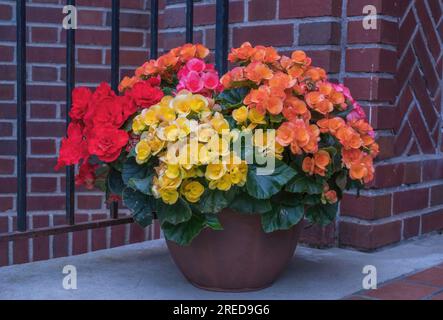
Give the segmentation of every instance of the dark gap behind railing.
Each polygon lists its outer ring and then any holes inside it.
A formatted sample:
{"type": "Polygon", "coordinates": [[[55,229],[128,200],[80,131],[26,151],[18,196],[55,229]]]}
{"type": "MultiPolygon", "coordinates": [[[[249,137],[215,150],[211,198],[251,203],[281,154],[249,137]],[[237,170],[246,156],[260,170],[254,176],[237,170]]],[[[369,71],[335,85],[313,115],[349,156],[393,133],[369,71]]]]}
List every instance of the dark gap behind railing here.
{"type": "MultiPolygon", "coordinates": [[[[17,150],[17,232],[0,234],[0,242],[32,237],[36,237],[103,227],[134,222],[131,217],[118,217],[118,202],[112,202],[110,210],[110,214],[112,218],[80,223],[75,224],[75,191],[74,166],[68,167],[66,171],[66,225],[27,230],[26,185],[26,73],[26,0],[17,0],[16,12],[17,24],[17,150]]],[[[226,72],[227,66],[229,0],[216,0],[216,67],[220,74],[226,72]]],[[[119,56],[120,44],[119,40],[120,22],[120,0],[112,0],[112,9],[111,18],[112,22],[111,37],[111,87],[117,91],[120,76],[119,67],[119,56]]],[[[69,112],[72,102],[72,90],[75,86],[75,29],[67,29],[66,47],[66,121],[69,125],[69,112]]],[[[158,58],[158,0],[150,0],[151,11],[150,24],[150,59],[158,58]]],[[[186,42],[193,42],[193,8],[194,4],[192,0],[186,0],[186,42]]],[[[75,0],[67,0],[67,5],[75,5],[75,0]]]]}

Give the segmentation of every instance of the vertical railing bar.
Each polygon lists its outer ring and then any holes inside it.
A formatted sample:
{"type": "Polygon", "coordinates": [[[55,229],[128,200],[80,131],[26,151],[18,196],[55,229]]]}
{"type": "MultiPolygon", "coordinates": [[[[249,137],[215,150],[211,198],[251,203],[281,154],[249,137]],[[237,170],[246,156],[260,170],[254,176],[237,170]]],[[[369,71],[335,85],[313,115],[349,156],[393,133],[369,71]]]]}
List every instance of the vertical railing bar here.
{"type": "Polygon", "coordinates": [[[228,44],[228,34],[229,12],[229,0],[216,0],[216,58],[215,56],[216,63],[216,67],[219,73],[220,74],[224,74],[227,70],[228,44]]]}
{"type": "MultiPolygon", "coordinates": [[[[119,19],[120,11],[120,0],[112,0],[112,22],[112,26],[111,49],[111,85],[112,89],[116,92],[118,91],[118,85],[120,76],[119,63],[119,55],[120,45],[119,41],[120,17],[119,19]]],[[[118,217],[118,201],[113,201],[110,206],[110,214],[112,218],[117,219],[118,217]]]]}
{"type": "Polygon", "coordinates": [[[158,54],[158,0],[151,0],[150,27],[150,31],[151,35],[150,38],[150,58],[152,59],[156,59],[158,54]]]}
{"type": "MultiPolygon", "coordinates": [[[[66,122],[68,126],[70,122],[69,113],[72,103],[72,91],[75,86],[75,28],[68,28],[66,31],[66,112],[66,122]]],[[[66,168],[66,222],[71,225],[75,224],[75,182],[74,178],[75,174],[75,169],[73,165],[66,168]]],[[[68,0],[66,4],[75,6],[75,0],[68,0]]]]}
{"type": "Polygon", "coordinates": [[[188,43],[192,43],[193,41],[193,15],[194,7],[193,0],[186,0],[186,42],[188,43]]]}
{"type": "Polygon", "coordinates": [[[26,0],[17,0],[16,11],[17,29],[16,33],[17,51],[17,231],[26,231],[27,227],[27,212],[26,199],[27,195],[26,158],[27,151],[26,144],[26,123],[27,119],[26,106],[26,0]]]}

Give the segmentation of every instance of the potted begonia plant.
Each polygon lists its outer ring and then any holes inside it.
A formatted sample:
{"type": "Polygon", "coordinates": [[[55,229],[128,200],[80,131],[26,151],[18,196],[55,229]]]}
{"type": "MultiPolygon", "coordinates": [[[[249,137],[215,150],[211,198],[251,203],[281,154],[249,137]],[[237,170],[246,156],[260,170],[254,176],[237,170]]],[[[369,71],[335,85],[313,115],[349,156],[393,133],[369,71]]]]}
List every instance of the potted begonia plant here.
{"type": "Polygon", "coordinates": [[[57,167],[79,164],[76,182],[91,188],[100,186],[111,200],[121,199],[130,210],[135,221],[142,226],[150,225],[154,218],[158,219],[172,257],[187,279],[196,286],[210,290],[229,291],[255,290],[271,285],[293,256],[304,222],[326,225],[334,220],[344,189],[361,188],[374,177],[373,159],[379,154],[373,130],[366,120],[363,110],[343,85],[329,82],[325,70],[311,65],[311,59],[302,51],[294,51],[290,57],[280,54],[273,48],[245,43],[229,53],[229,61],[237,66],[220,78],[213,65],[205,62],[210,50],[201,45],[186,44],[144,64],[136,70],[134,77],[124,77],[119,86],[119,95],[103,82],[94,92],[84,87],[74,89],[67,137],[63,139],[57,167]]]}

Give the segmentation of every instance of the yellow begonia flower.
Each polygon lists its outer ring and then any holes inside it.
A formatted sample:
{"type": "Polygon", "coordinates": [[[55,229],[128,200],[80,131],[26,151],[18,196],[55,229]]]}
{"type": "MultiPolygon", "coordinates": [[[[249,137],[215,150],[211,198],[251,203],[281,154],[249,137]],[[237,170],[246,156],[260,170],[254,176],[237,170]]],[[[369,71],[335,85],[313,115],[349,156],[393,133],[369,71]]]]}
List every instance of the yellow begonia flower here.
{"type": "Polygon", "coordinates": [[[140,134],[144,129],[145,131],[146,126],[141,116],[136,116],[133,120],[132,125],[132,129],[135,134],[140,134]]]}
{"type": "Polygon", "coordinates": [[[243,106],[239,108],[234,110],[232,113],[232,115],[234,119],[237,123],[245,123],[248,118],[248,108],[245,106],[243,106]]]}
{"type": "Polygon", "coordinates": [[[156,106],[151,107],[151,108],[143,110],[141,116],[145,125],[150,126],[157,124],[159,120],[157,116],[157,108],[153,108],[156,106]]]}
{"type": "Polygon", "coordinates": [[[195,203],[199,201],[201,196],[204,192],[204,186],[200,183],[197,181],[187,181],[182,184],[182,185],[180,190],[182,195],[184,195],[186,199],[187,200],[192,203],[195,203]]]}
{"type": "Polygon", "coordinates": [[[175,178],[172,179],[170,178],[166,175],[162,175],[158,180],[158,185],[160,190],[165,189],[169,189],[174,190],[178,189],[182,181],[181,177],[179,176],[175,178]]]}
{"type": "Polygon", "coordinates": [[[159,191],[159,194],[163,201],[164,202],[167,204],[171,205],[176,203],[178,199],[179,195],[178,191],[176,190],[163,189],[159,191]]]}
{"type": "Polygon", "coordinates": [[[228,140],[223,138],[218,138],[218,136],[214,136],[208,143],[206,146],[208,150],[209,155],[212,160],[218,159],[219,156],[226,156],[229,154],[230,150],[230,144],[228,140]]]}
{"type": "Polygon", "coordinates": [[[184,116],[188,115],[191,111],[191,107],[190,103],[191,97],[188,95],[178,95],[173,99],[171,100],[170,105],[178,114],[184,116]]]}
{"type": "Polygon", "coordinates": [[[232,184],[231,178],[229,174],[225,174],[218,180],[216,180],[210,181],[209,186],[210,189],[214,189],[216,188],[219,190],[223,191],[227,191],[231,188],[232,184]]]}
{"type": "Polygon", "coordinates": [[[243,186],[246,181],[248,169],[248,167],[245,161],[244,161],[240,164],[231,166],[229,172],[232,183],[238,185],[243,186]]]}
{"type": "Polygon", "coordinates": [[[227,171],[226,166],[225,164],[208,164],[206,170],[205,175],[206,179],[211,180],[217,180],[221,178],[226,172],[227,171]]]}
{"type": "Polygon", "coordinates": [[[207,99],[201,95],[200,95],[197,94],[192,96],[189,102],[190,104],[191,110],[196,113],[200,113],[209,110],[208,106],[209,104],[207,99]]]}
{"type": "Polygon", "coordinates": [[[174,98],[172,96],[166,95],[168,96],[164,96],[161,100],[159,104],[159,105],[164,106],[168,106],[170,105],[170,101],[174,98]]]}
{"type": "Polygon", "coordinates": [[[165,145],[165,141],[160,140],[157,136],[155,136],[148,140],[148,142],[151,148],[152,155],[156,155],[163,149],[165,145]]]}
{"type": "Polygon", "coordinates": [[[149,158],[151,155],[151,148],[148,141],[144,140],[142,140],[136,145],[135,149],[136,155],[136,162],[139,164],[145,163],[149,158]]]}
{"type": "Polygon", "coordinates": [[[180,130],[179,134],[179,138],[183,138],[190,134],[191,130],[190,125],[190,120],[184,117],[181,117],[177,119],[176,122],[177,125],[180,130]]]}
{"type": "Polygon", "coordinates": [[[255,109],[250,109],[248,114],[248,118],[252,123],[257,124],[266,124],[265,115],[266,114],[262,114],[259,112],[254,108],[255,109]]]}
{"type": "Polygon", "coordinates": [[[204,174],[201,169],[200,169],[196,166],[192,166],[190,169],[180,168],[181,172],[181,175],[183,179],[187,179],[191,178],[202,177],[204,174]]]}
{"type": "Polygon", "coordinates": [[[171,122],[175,120],[176,118],[176,114],[174,110],[168,106],[164,105],[161,105],[158,111],[158,116],[160,119],[161,120],[167,122],[171,122]]]}
{"type": "Polygon", "coordinates": [[[224,119],[223,115],[219,113],[215,113],[214,117],[210,120],[210,122],[213,128],[220,134],[225,130],[229,130],[229,124],[227,120],[225,119],[224,119]]]}
{"type": "Polygon", "coordinates": [[[213,137],[218,134],[217,133],[212,127],[211,124],[205,123],[204,124],[200,124],[197,129],[197,137],[199,141],[203,142],[207,142],[213,137]]]}
{"type": "Polygon", "coordinates": [[[167,167],[167,171],[166,169],[165,174],[168,178],[173,179],[174,179],[180,176],[180,166],[176,164],[168,164],[167,167]]]}
{"type": "Polygon", "coordinates": [[[164,128],[164,135],[167,141],[169,141],[173,142],[177,140],[179,136],[180,132],[180,130],[179,128],[175,123],[164,128]]]}

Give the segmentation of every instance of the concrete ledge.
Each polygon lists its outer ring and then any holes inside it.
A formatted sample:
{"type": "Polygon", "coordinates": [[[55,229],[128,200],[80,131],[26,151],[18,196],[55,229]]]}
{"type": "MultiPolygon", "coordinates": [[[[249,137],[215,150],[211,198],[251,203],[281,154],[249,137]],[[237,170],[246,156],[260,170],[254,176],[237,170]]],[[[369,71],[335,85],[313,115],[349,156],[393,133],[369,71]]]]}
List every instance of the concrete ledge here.
{"type": "Polygon", "coordinates": [[[200,290],[187,283],[173,263],[163,240],[158,240],[75,256],[21,265],[0,268],[0,299],[339,299],[362,289],[362,270],[365,265],[374,265],[377,269],[378,283],[425,268],[438,264],[443,262],[443,235],[433,235],[425,238],[408,242],[398,246],[374,253],[367,253],[335,248],[323,250],[299,247],[287,271],[272,287],[258,292],[246,293],[216,293],[200,290]],[[65,290],[62,285],[63,277],[62,270],[65,265],[73,265],[77,268],[78,290],[65,290]]]}

